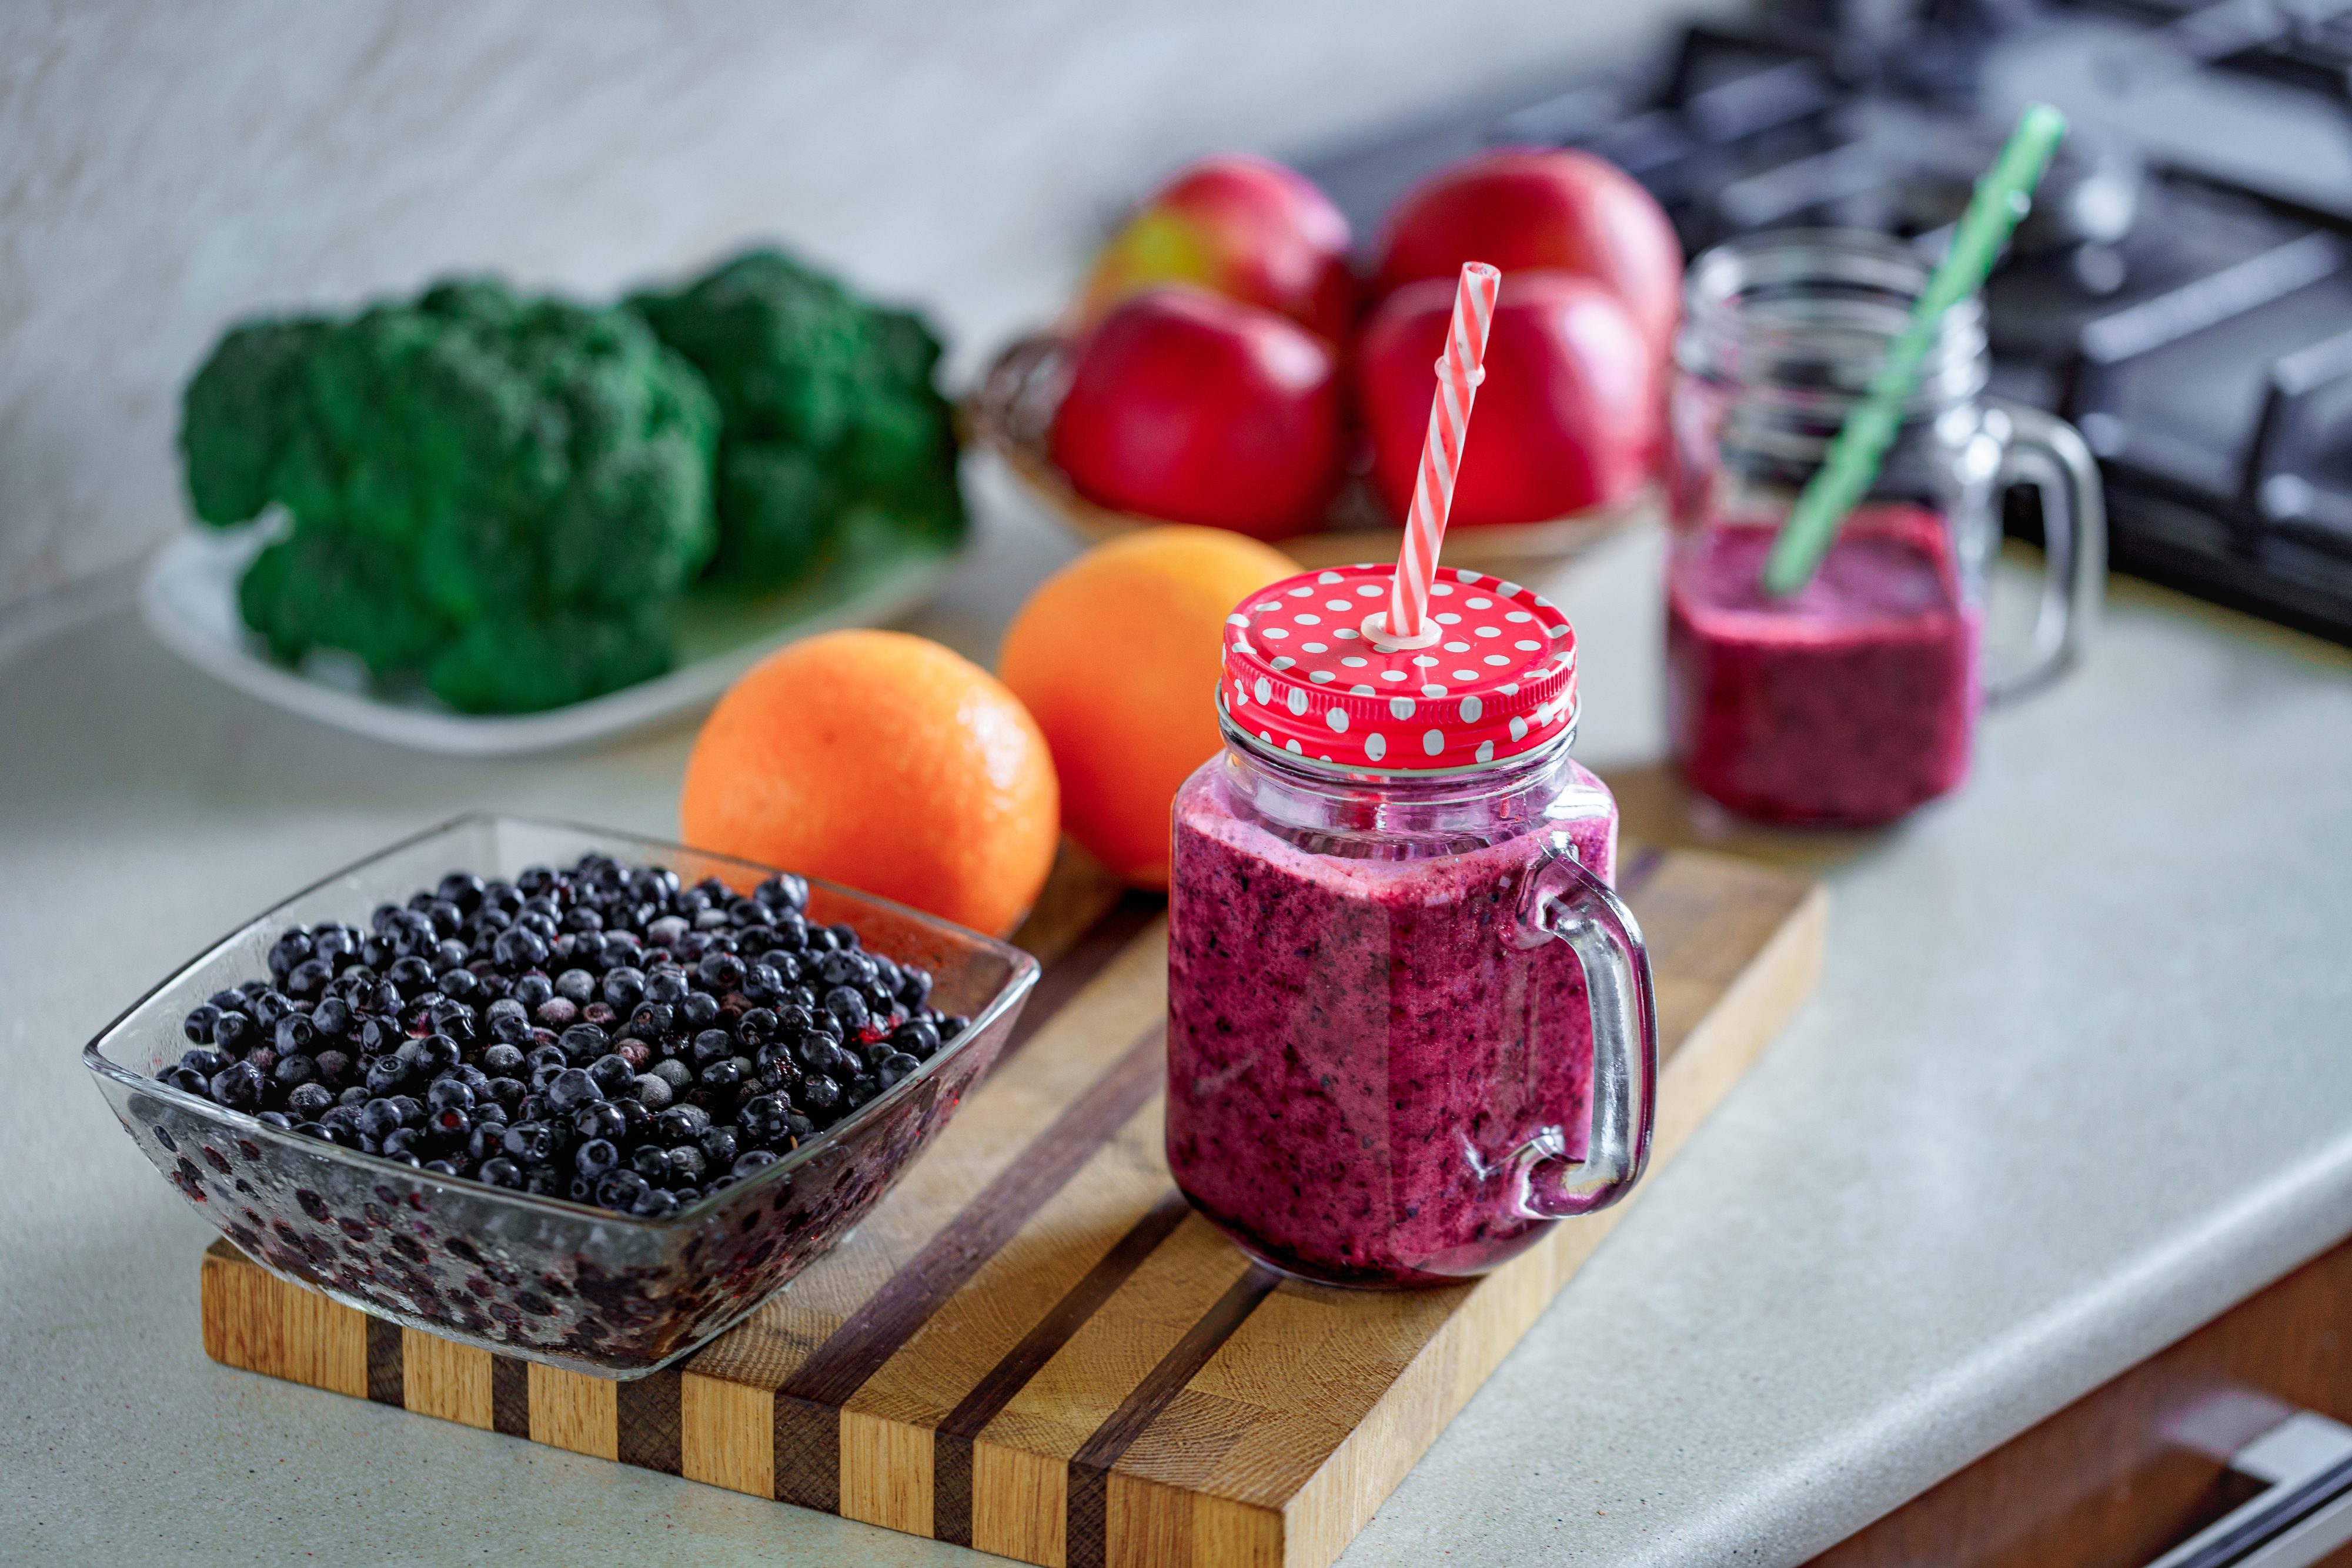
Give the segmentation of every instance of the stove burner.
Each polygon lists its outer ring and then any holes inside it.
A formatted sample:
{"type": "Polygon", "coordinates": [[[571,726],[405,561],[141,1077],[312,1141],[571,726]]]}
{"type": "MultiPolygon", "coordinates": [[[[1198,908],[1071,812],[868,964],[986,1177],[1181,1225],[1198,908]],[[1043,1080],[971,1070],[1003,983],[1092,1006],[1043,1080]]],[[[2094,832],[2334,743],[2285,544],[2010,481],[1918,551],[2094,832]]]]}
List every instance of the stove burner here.
{"type": "MultiPolygon", "coordinates": [[[[1913,0],[1868,6],[1832,0],[1784,0],[1744,33],[1694,26],[1665,60],[1566,89],[1503,115],[1463,115],[1307,167],[1365,235],[1412,182],[1485,145],[1536,144],[1584,147],[1626,168],[1665,204],[1690,252],[1759,228],[1836,225],[1893,233],[1937,251],[2022,103],[2044,98],[2067,111],[2074,129],[1988,295],[1996,393],[2046,407],[2074,421],[2099,455],[2107,479],[2111,559],[2116,567],[2352,644],[2352,0],[2228,0],[2200,8],[2158,0],[2082,0],[2061,7],[2021,0],[1913,0]]],[[[2039,537],[2030,492],[2010,498],[2012,530],[2039,537]]]]}

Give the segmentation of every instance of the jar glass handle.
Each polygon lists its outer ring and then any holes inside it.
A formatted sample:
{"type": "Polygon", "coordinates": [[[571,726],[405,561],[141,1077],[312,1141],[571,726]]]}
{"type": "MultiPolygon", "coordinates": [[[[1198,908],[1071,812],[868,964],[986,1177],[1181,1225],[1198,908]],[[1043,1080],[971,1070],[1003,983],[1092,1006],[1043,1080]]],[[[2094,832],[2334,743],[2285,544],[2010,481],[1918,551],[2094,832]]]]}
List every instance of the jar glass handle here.
{"type": "Polygon", "coordinates": [[[1570,946],[1583,971],[1591,1022],[1592,1056],[1585,1156],[1571,1160],[1556,1131],[1520,1150],[1528,1210],[1541,1218],[1566,1218],[1594,1212],[1620,1199],[1640,1178],[1647,1163],[1653,1132],[1657,1058],[1654,993],[1649,960],[1635,917],[1606,883],[1570,854],[1554,851],[1534,867],[1524,883],[1518,915],[1524,946],[1557,939],[1570,946]]]}
{"type": "Polygon", "coordinates": [[[2045,535],[2045,577],[2034,635],[2036,656],[2028,666],[1989,688],[1987,703],[1997,704],[2029,695],[2071,669],[2096,624],[2105,576],[2105,532],[2102,482],[2096,463],[2081,435],[2069,424],[2037,408],[1990,399],[1991,410],[2007,419],[2012,434],[2005,447],[1998,488],[2027,483],[2039,492],[2045,535]]]}

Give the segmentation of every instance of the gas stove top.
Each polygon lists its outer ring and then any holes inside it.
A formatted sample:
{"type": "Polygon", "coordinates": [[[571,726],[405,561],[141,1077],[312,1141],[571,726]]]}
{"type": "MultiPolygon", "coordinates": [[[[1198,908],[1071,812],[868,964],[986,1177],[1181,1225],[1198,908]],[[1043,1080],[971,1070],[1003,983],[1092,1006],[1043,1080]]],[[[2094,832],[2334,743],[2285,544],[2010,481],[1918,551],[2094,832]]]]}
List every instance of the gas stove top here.
{"type": "MultiPolygon", "coordinates": [[[[1788,0],[1736,31],[1694,26],[1667,57],[1503,111],[1463,114],[1306,166],[1365,235],[1407,184],[1483,145],[1540,144],[1584,147],[1627,169],[1665,204],[1689,253],[1753,229],[1838,225],[1895,233],[1935,251],[2024,103],[2045,99],[2066,111],[2074,130],[1988,294],[1996,394],[2038,404],[2074,421],[2100,458],[2107,481],[2111,559],[2116,568],[2336,640],[2352,643],[2352,0],[2233,0],[2201,7],[2150,0],[2055,6],[2018,0],[1788,0]]],[[[2011,531],[2039,536],[2031,491],[2010,497],[2011,531]]]]}

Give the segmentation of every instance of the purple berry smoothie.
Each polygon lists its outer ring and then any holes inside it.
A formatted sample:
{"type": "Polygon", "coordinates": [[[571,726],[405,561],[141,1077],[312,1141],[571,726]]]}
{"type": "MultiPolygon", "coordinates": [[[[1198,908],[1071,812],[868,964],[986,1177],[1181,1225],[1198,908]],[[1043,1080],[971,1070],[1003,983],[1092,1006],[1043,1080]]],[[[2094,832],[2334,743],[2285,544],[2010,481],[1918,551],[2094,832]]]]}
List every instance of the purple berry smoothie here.
{"type": "Polygon", "coordinates": [[[1736,812],[1766,821],[1855,827],[1882,825],[1956,788],[1967,776],[1979,695],[1978,655],[1980,618],[1962,594],[1942,521],[1916,507],[1865,507],[1846,521],[1812,582],[1788,601],[1766,601],[1758,580],[1774,526],[1717,523],[1677,543],[1668,575],[1667,638],[1669,726],[1675,755],[1693,786],[1736,812]]]}
{"type": "Polygon", "coordinates": [[[1519,1151],[1547,1127],[1559,1129],[1569,1156],[1581,1157],[1592,1040],[1582,968],[1565,943],[1514,941],[1522,878],[1557,840],[1603,879],[1613,878],[1617,811],[1599,780],[1565,758],[1562,782],[1588,811],[1553,814],[1485,847],[1430,846],[1416,859],[1349,858],[1299,847],[1299,835],[1273,831],[1234,788],[1222,758],[1196,772],[1176,799],[1171,912],[1168,1154],[1174,1177],[1192,1205],[1250,1254],[1293,1275],[1330,1284],[1383,1287],[1447,1283],[1488,1271],[1533,1243],[1552,1223],[1528,1209],[1519,1151]]]}

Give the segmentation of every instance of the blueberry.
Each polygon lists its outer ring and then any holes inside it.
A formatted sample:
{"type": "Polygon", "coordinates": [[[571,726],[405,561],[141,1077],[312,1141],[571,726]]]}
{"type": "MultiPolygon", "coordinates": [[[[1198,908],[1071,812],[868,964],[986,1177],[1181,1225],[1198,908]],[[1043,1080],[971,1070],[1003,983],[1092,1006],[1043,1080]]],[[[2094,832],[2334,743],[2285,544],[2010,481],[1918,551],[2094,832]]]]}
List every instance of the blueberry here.
{"type": "Polygon", "coordinates": [[[268,955],[268,965],[272,976],[281,980],[293,967],[311,957],[313,946],[308,933],[299,926],[288,930],[278,938],[268,955]]]}
{"type": "Polygon", "coordinates": [[[646,1186],[627,1206],[630,1213],[637,1217],[656,1219],[668,1218],[678,1210],[679,1201],[671,1192],[656,1186],[646,1186]]]}
{"type": "Polygon", "coordinates": [[[451,1109],[470,1112],[476,1102],[475,1091],[461,1079],[451,1077],[438,1080],[431,1084],[424,1098],[428,1113],[451,1109]]]}
{"type": "Polygon", "coordinates": [[[436,977],[436,989],[455,1001],[471,1004],[478,999],[485,1002],[489,998],[482,995],[480,978],[466,967],[466,960],[461,954],[459,960],[446,967],[436,977]]]}
{"type": "Polygon", "coordinates": [[[263,1075],[251,1062],[236,1062],[212,1078],[208,1087],[212,1097],[220,1104],[232,1110],[249,1111],[257,1107],[262,1095],[263,1075]]]}
{"type": "Polygon", "coordinates": [[[673,1098],[673,1087],[662,1077],[651,1071],[635,1078],[629,1092],[640,1105],[655,1112],[667,1106],[673,1098]]]}
{"type": "Polygon", "coordinates": [[[739,1113],[739,1124],[749,1140],[756,1144],[772,1143],[788,1135],[788,1123],[792,1108],[789,1097],[773,1094],[763,1094],[746,1099],[739,1113]]]}
{"type": "Polygon", "coordinates": [[[317,1061],[310,1056],[298,1052],[290,1052],[280,1056],[271,1071],[271,1078],[281,1089],[289,1091],[313,1082],[319,1076],[317,1061]]]}
{"type": "Polygon", "coordinates": [[[691,988],[683,970],[665,966],[656,968],[646,975],[644,984],[644,1000],[674,1007],[684,1002],[691,992],[691,988]]]}
{"type": "Polygon", "coordinates": [[[212,1041],[214,1026],[222,1014],[221,1009],[210,1003],[198,1006],[188,1013],[183,1022],[184,1033],[190,1041],[198,1045],[206,1045],[212,1041]]]}
{"type": "Polygon", "coordinates": [[[318,1052],[315,1058],[320,1081],[331,1087],[339,1089],[350,1081],[353,1069],[352,1058],[345,1052],[338,1050],[328,1050],[318,1052]]]}
{"type": "Polygon", "coordinates": [[[804,908],[808,895],[808,885],[805,878],[792,873],[779,873],[761,883],[755,891],[754,896],[772,910],[789,910],[797,912],[804,908]]]}
{"type": "Polygon", "coordinates": [[[605,1030],[593,1023],[580,1023],[564,1030],[559,1038],[562,1051],[568,1061],[575,1063],[593,1061],[607,1053],[611,1041],[605,1030]]]}
{"type": "Polygon", "coordinates": [[[700,1178],[707,1169],[707,1162],[703,1150],[695,1144],[684,1144],[669,1149],[666,1156],[669,1171],[669,1180],[680,1183],[691,1183],[700,1178]]]}
{"type": "Polygon", "coordinates": [[[444,1176],[455,1176],[461,1174],[457,1166],[446,1158],[438,1158],[425,1161],[421,1168],[426,1171],[444,1176]]]}
{"type": "Polygon", "coordinates": [[[412,955],[396,959],[386,972],[385,978],[404,999],[412,999],[430,989],[436,974],[431,963],[424,957],[412,955]]]}
{"type": "Polygon", "coordinates": [[[606,971],[602,982],[602,999],[617,1012],[625,1014],[635,1008],[645,996],[646,977],[642,971],[633,967],[624,965],[606,971]]]}
{"type": "Polygon", "coordinates": [[[703,992],[693,992],[677,1008],[677,1014],[687,1030],[693,1032],[710,1027],[720,1019],[721,1010],[717,999],[703,992]]]}
{"type": "Polygon", "coordinates": [[[740,1129],[733,1125],[707,1127],[696,1141],[709,1166],[719,1168],[725,1168],[732,1164],[741,1146],[740,1129]]]}
{"type": "Polygon", "coordinates": [[[341,1089],[338,1094],[338,1104],[355,1108],[362,1105],[375,1096],[362,1084],[356,1084],[341,1089]]]}
{"type": "Polygon", "coordinates": [[[502,1040],[484,1050],[479,1056],[479,1064],[485,1072],[494,1077],[513,1077],[524,1064],[524,1054],[512,1043],[502,1040]]]}
{"type": "Polygon", "coordinates": [[[874,977],[872,965],[864,954],[853,951],[840,951],[826,955],[816,966],[816,976],[825,987],[862,988],[874,977]]]}
{"type": "Polygon", "coordinates": [[[449,1035],[436,1031],[415,1040],[411,1059],[414,1069],[430,1077],[457,1067],[463,1060],[463,1051],[458,1042],[449,1035]]]}
{"type": "Polygon", "coordinates": [[[580,1175],[593,1181],[618,1168],[621,1163],[620,1150],[607,1138],[596,1137],[582,1143],[574,1152],[574,1165],[580,1175]]]}
{"type": "Polygon", "coordinates": [[[933,1025],[921,1019],[910,1019],[893,1030],[888,1040],[897,1050],[920,1061],[928,1059],[938,1051],[941,1043],[939,1032],[933,1025]]]}
{"type": "Polygon", "coordinates": [[[225,1051],[236,1051],[247,1049],[257,1037],[256,1026],[250,1016],[243,1012],[223,1012],[214,1023],[211,1037],[212,1043],[225,1051]]]}
{"type": "Polygon", "coordinates": [[[629,1021],[630,1033],[649,1040],[662,1040],[670,1036],[676,1030],[676,1011],[670,1005],[647,1000],[639,1004],[631,1015],[629,1021]]]}
{"type": "Polygon", "coordinates": [[[628,1209],[652,1188],[644,1177],[628,1169],[614,1169],[603,1176],[595,1184],[593,1197],[597,1205],[613,1209],[628,1209]]]}
{"type": "Polygon", "coordinates": [[[420,1130],[402,1127],[392,1130],[379,1140],[379,1152],[386,1157],[397,1158],[404,1155],[421,1158],[422,1134],[420,1130]]]}
{"type": "Polygon", "coordinates": [[[529,1013],[533,1013],[554,997],[552,983],[543,975],[530,972],[515,980],[511,998],[529,1013]]]}
{"type": "Polygon", "coordinates": [[[879,1086],[874,1075],[862,1072],[849,1081],[844,1091],[844,1096],[852,1108],[863,1107],[879,1093],[879,1086]]]}
{"type": "Polygon", "coordinates": [[[814,1073],[805,1078],[802,1090],[794,1098],[797,1105],[814,1115],[832,1112],[840,1105],[842,1097],[838,1084],[830,1077],[814,1073]]]}
{"type": "Polygon", "coordinates": [[[705,1030],[696,1036],[692,1045],[692,1059],[697,1067],[705,1066],[713,1061],[729,1058],[736,1054],[735,1040],[725,1030],[713,1029],[705,1030]]]}
{"type": "Polygon", "coordinates": [[[481,1180],[489,1185],[509,1189],[520,1189],[525,1186],[523,1168],[513,1160],[503,1155],[494,1155],[482,1161],[478,1173],[481,1180]]]}
{"type": "Polygon", "coordinates": [[[711,1124],[708,1113],[694,1105],[674,1105],[657,1115],[654,1122],[655,1134],[670,1144],[684,1143],[696,1138],[711,1124]]]}
{"type": "Polygon", "coordinates": [[[619,1104],[607,1101],[599,1101],[583,1105],[572,1114],[572,1124],[576,1135],[584,1139],[618,1139],[625,1135],[628,1125],[619,1104]]]}
{"type": "Polygon", "coordinates": [[[739,1181],[765,1166],[776,1163],[779,1157],[775,1152],[766,1149],[753,1149],[741,1155],[734,1161],[730,1174],[739,1181]]]}
{"type": "Polygon", "coordinates": [[[542,1092],[547,1097],[550,1109],[559,1115],[569,1115],[583,1105],[603,1097],[601,1090],[587,1071],[573,1068],[557,1073],[542,1092]]]}
{"type": "Polygon", "coordinates": [[[285,977],[284,982],[287,991],[298,999],[314,999],[322,994],[333,977],[331,965],[314,956],[297,965],[285,977]]]}
{"type": "Polygon", "coordinates": [[[693,1071],[686,1062],[674,1059],[656,1062],[649,1070],[651,1074],[661,1079],[674,1091],[685,1090],[693,1081],[693,1071]]]}
{"type": "Polygon", "coordinates": [[[846,923],[835,923],[824,928],[832,938],[836,950],[856,951],[860,947],[860,937],[855,927],[846,923]]]}
{"type": "Polygon", "coordinates": [[[953,1040],[970,1026],[970,1019],[961,1015],[948,1014],[944,1015],[934,1015],[934,1021],[942,1041],[953,1040]]]}
{"type": "Polygon", "coordinates": [[[159,1081],[183,1092],[206,1098],[210,1098],[210,1076],[184,1066],[175,1066],[166,1070],[159,1075],[159,1081]]]}
{"type": "Polygon", "coordinates": [[[196,1046],[185,1051],[179,1060],[179,1066],[202,1074],[207,1081],[232,1065],[234,1059],[219,1049],[207,1046],[196,1046]]]}
{"type": "Polygon", "coordinates": [[[493,944],[492,956],[499,967],[509,974],[519,975],[532,969],[546,959],[548,953],[548,940],[537,932],[518,925],[502,931],[493,944]]]}
{"type": "Polygon", "coordinates": [[[845,1030],[862,1030],[871,1021],[868,1006],[859,991],[845,985],[836,985],[825,992],[823,998],[824,1008],[837,1019],[845,1030]]]}
{"type": "Polygon", "coordinates": [[[387,1097],[386,1102],[393,1109],[402,1125],[413,1129],[421,1125],[425,1118],[424,1107],[415,1098],[404,1093],[387,1097]]]}
{"type": "Polygon", "coordinates": [[[746,1076],[739,1059],[730,1058],[710,1062],[701,1070],[698,1079],[703,1088],[716,1092],[734,1089],[743,1082],[746,1076]]]}
{"type": "Polygon", "coordinates": [[[488,1080],[481,1092],[478,1092],[478,1107],[486,1094],[490,1103],[510,1112],[518,1106],[528,1092],[525,1083],[510,1076],[499,1076],[488,1080]]]}
{"type": "Polygon", "coordinates": [[[291,1131],[295,1125],[292,1120],[283,1113],[275,1111],[266,1111],[258,1113],[256,1119],[263,1124],[283,1131],[291,1131]]]}
{"type": "Polygon", "coordinates": [[[586,1071],[600,1092],[608,1097],[618,1094],[634,1081],[635,1074],[627,1060],[617,1054],[605,1054],[593,1061],[586,1071]]]}
{"type": "Polygon", "coordinates": [[[317,1003],[310,1019],[320,1034],[339,1039],[347,1035],[355,1018],[349,1003],[341,997],[329,996],[317,1003]]]}
{"type": "Polygon", "coordinates": [[[558,1131],[548,1123],[520,1122],[509,1125],[500,1142],[505,1155],[525,1166],[540,1166],[553,1158],[562,1146],[562,1140],[558,1131]]]}
{"type": "Polygon", "coordinates": [[[365,1089],[373,1095],[386,1095],[395,1091],[409,1077],[409,1063],[396,1052],[379,1058],[368,1067],[365,1076],[365,1089]]]}
{"type": "Polygon", "coordinates": [[[740,957],[730,953],[714,952],[702,958],[696,970],[698,978],[714,992],[722,994],[733,989],[741,983],[747,974],[747,967],[740,957]]]}
{"type": "Polygon", "coordinates": [[[597,977],[584,968],[568,968],[556,977],[553,983],[556,995],[582,1007],[595,998],[598,988],[597,977]]]}

